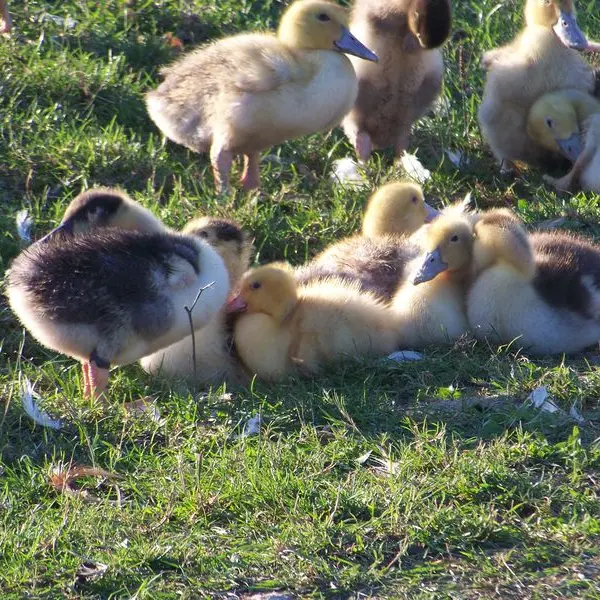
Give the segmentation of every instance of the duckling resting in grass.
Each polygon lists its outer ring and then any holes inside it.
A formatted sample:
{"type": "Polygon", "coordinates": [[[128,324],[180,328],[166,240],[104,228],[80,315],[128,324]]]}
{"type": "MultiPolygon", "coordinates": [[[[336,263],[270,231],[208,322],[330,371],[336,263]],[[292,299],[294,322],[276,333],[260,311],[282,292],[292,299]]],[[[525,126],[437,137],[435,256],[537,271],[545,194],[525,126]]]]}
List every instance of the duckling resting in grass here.
{"type": "MultiPolygon", "coordinates": [[[[147,372],[174,378],[180,378],[200,384],[242,383],[246,380],[243,370],[233,351],[231,324],[224,309],[221,309],[201,331],[195,332],[194,338],[190,335],[170,346],[142,359],[140,363],[147,372]]],[[[202,217],[187,224],[183,231],[203,239],[216,249],[225,262],[229,275],[231,290],[248,267],[253,251],[252,238],[236,223],[229,220],[210,217],[202,217]]]]}
{"type": "Polygon", "coordinates": [[[510,211],[498,210],[483,215],[475,226],[474,265],[477,276],[467,296],[467,311],[469,323],[476,337],[506,344],[513,342],[516,348],[523,348],[534,354],[572,353],[581,351],[600,340],[600,247],[586,240],[564,233],[538,233],[528,236],[521,223],[510,211]]]}
{"type": "Polygon", "coordinates": [[[418,255],[419,249],[405,238],[437,216],[438,212],[425,202],[421,187],[416,184],[404,182],[393,182],[380,187],[370,198],[363,220],[362,235],[355,235],[335,243],[321,253],[307,265],[298,270],[296,277],[299,284],[330,276],[338,276],[350,282],[358,282],[363,290],[372,292],[382,299],[389,301],[402,277],[407,263],[418,255]]]}
{"type": "Polygon", "coordinates": [[[529,109],[540,96],[554,90],[572,88],[592,94],[595,88],[595,74],[591,67],[577,51],[591,46],[577,26],[572,0],[527,0],[525,12],[526,26],[519,36],[509,45],[489,51],[484,55],[483,64],[488,71],[481,105],[478,114],[482,133],[497,159],[507,168],[512,161],[538,162],[548,157],[548,151],[537,144],[528,136],[526,127],[529,109]]]}
{"type": "Polygon", "coordinates": [[[529,113],[528,122],[528,134],[541,146],[559,152],[574,162],[573,168],[559,180],[546,175],[544,179],[562,191],[570,191],[580,187],[585,190],[600,192],[600,107],[600,101],[593,97],[578,90],[569,89],[545,94],[535,102],[529,113]]]}
{"type": "Polygon", "coordinates": [[[371,294],[361,292],[358,285],[347,284],[338,279],[314,282],[304,286],[298,286],[291,269],[280,265],[267,265],[248,271],[241,280],[237,294],[227,303],[230,311],[244,311],[234,324],[234,340],[239,356],[248,369],[262,379],[274,381],[294,372],[313,374],[326,364],[341,360],[345,357],[361,357],[367,355],[387,355],[396,348],[396,333],[391,312],[371,294]]]}
{"type": "Polygon", "coordinates": [[[398,320],[401,347],[419,347],[435,344],[441,344],[454,341],[469,330],[466,314],[465,297],[471,271],[473,244],[473,228],[471,216],[454,211],[439,217],[427,228],[420,242],[425,252],[414,260],[407,268],[408,275],[392,299],[391,307],[398,320]]]}
{"type": "Polygon", "coordinates": [[[346,27],[347,10],[335,4],[318,0],[297,0],[283,14],[276,37],[269,34],[243,34],[222,39],[187,55],[164,71],[165,81],[145,97],[149,114],[164,135],[196,152],[209,152],[217,187],[227,189],[229,173],[234,155],[245,154],[245,166],[242,182],[246,190],[259,186],[259,153],[266,148],[292,138],[330,129],[338,124],[353,105],[358,88],[352,64],[343,53],[353,54],[367,60],[377,60],[377,56],[352,36],[346,27]]]}
{"type": "Polygon", "coordinates": [[[65,212],[60,225],[49,233],[44,239],[48,239],[60,232],[67,234],[76,234],[94,229],[108,227],[116,227],[120,229],[135,230],[146,232],[166,232],[166,227],[152,212],[133,200],[124,192],[116,189],[99,187],[91,189],[81,193],[72,200],[65,212]]]}
{"type": "Polygon", "coordinates": [[[107,386],[110,366],[127,364],[170,344],[190,333],[190,324],[185,307],[191,307],[200,289],[205,288],[192,314],[193,327],[197,329],[208,323],[225,302],[229,286],[227,270],[222,259],[211,246],[195,237],[168,233],[145,233],[115,229],[103,229],[70,237],[56,235],[42,243],[37,242],[22,252],[13,262],[7,276],[7,293],[11,308],[34,337],[45,346],[78,359],[83,363],[84,394],[99,396],[107,386]]]}
{"type": "Polygon", "coordinates": [[[451,29],[451,6],[449,0],[355,0],[349,29],[375,51],[379,58],[377,65],[352,59],[358,80],[359,88],[356,103],[343,122],[344,130],[361,160],[368,160],[373,148],[383,149],[393,147],[396,155],[401,156],[407,148],[411,126],[419,117],[425,114],[440,93],[443,75],[443,58],[439,48],[448,37],[451,29]]]}

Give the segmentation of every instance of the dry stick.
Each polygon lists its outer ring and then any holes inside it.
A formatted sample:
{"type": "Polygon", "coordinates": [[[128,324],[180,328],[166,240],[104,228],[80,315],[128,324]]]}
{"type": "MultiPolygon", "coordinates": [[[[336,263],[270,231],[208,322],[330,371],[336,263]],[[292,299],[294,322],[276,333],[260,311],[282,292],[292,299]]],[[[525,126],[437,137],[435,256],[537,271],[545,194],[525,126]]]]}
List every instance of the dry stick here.
{"type": "Polygon", "coordinates": [[[207,289],[213,286],[215,282],[214,281],[201,288],[200,288],[191,307],[183,306],[188,316],[191,333],[192,343],[192,358],[193,362],[194,376],[196,376],[197,370],[196,358],[195,337],[195,333],[193,325],[192,314],[193,311],[203,292],[207,289]]]}

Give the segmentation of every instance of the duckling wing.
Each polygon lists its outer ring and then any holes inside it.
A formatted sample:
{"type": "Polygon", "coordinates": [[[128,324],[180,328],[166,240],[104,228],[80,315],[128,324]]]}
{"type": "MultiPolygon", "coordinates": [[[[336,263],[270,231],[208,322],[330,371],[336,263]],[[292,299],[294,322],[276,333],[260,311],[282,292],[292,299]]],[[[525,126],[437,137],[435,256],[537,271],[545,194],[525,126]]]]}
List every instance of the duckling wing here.
{"type": "Polygon", "coordinates": [[[382,299],[389,300],[392,296],[405,274],[406,265],[419,254],[419,248],[403,238],[383,238],[375,240],[359,236],[354,236],[332,246],[315,259],[312,265],[312,279],[322,279],[329,275],[335,275],[350,281],[358,281],[363,291],[372,292],[382,299]],[[323,273],[321,277],[316,277],[319,272],[323,273]]]}
{"type": "Polygon", "coordinates": [[[207,98],[233,89],[242,92],[263,92],[275,89],[286,83],[312,77],[315,68],[298,53],[292,51],[279,42],[275,36],[266,34],[242,34],[223,39],[195,51],[162,71],[165,76],[165,80],[157,91],[176,100],[193,95],[207,98]]]}
{"type": "Polygon", "coordinates": [[[145,234],[115,230],[104,230],[31,246],[14,261],[10,279],[12,283],[25,289],[37,311],[51,321],[67,323],[83,323],[113,330],[119,323],[140,330],[150,306],[156,316],[150,329],[154,331],[168,328],[173,309],[167,295],[169,278],[173,272],[173,259],[184,260],[198,260],[193,241],[187,241],[183,237],[166,234],[145,234]]]}
{"type": "Polygon", "coordinates": [[[262,40],[257,44],[253,40],[243,49],[238,47],[234,53],[235,65],[234,83],[237,89],[244,92],[267,92],[278,88],[288,83],[311,79],[315,72],[315,65],[302,57],[299,53],[295,53],[281,44],[273,38],[268,37],[272,43],[264,44],[262,40]]]}
{"type": "Polygon", "coordinates": [[[536,275],[533,284],[538,293],[551,305],[559,309],[565,309],[579,314],[590,319],[600,319],[600,249],[587,240],[565,233],[555,232],[551,233],[535,233],[530,236],[535,255],[536,275]]]}

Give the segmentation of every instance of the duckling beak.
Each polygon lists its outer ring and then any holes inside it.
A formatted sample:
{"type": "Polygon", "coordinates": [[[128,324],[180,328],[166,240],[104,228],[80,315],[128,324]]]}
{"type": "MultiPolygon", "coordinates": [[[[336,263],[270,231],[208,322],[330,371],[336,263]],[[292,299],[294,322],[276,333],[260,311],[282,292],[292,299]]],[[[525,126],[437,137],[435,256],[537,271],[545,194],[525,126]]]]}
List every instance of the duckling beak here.
{"type": "Polygon", "coordinates": [[[70,236],[73,232],[73,220],[67,220],[52,230],[43,237],[39,239],[37,243],[45,243],[59,234],[63,233],[70,236]]]}
{"type": "Polygon", "coordinates": [[[413,285],[417,285],[434,279],[438,274],[444,271],[448,268],[448,264],[444,262],[439,247],[426,255],[424,262],[413,280],[413,285]]]}
{"type": "Polygon", "coordinates": [[[425,202],[424,204],[426,211],[425,223],[429,223],[435,219],[440,213],[441,212],[432,207],[427,203],[425,202]]]}
{"type": "Polygon", "coordinates": [[[244,312],[247,308],[247,304],[240,293],[229,298],[226,304],[226,313],[230,314],[235,313],[244,312]]]}
{"type": "Polygon", "coordinates": [[[560,10],[558,22],[553,26],[553,30],[564,45],[569,48],[581,51],[587,47],[588,43],[586,38],[579,27],[574,13],[560,10]]]}
{"type": "Polygon", "coordinates": [[[342,27],[342,35],[338,40],[334,42],[334,46],[340,51],[347,54],[350,54],[369,61],[378,62],[378,58],[376,54],[370,50],[355,37],[346,27],[342,27]]]}
{"type": "Polygon", "coordinates": [[[560,151],[565,157],[574,162],[577,160],[583,149],[580,133],[574,133],[567,138],[561,139],[557,139],[556,141],[560,151]]]}

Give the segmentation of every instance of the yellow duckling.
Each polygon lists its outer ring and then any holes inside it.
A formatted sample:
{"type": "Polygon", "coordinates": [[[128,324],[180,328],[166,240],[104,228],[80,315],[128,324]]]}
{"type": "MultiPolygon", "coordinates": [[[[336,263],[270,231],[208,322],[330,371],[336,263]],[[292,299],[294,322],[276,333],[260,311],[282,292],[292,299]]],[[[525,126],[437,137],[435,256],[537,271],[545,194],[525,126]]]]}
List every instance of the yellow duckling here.
{"type": "Polygon", "coordinates": [[[451,6],[449,0],[355,0],[349,29],[375,51],[379,58],[378,65],[352,59],[359,83],[359,91],[355,105],[343,122],[345,132],[362,161],[368,160],[372,150],[393,147],[397,156],[401,156],[407,148],[410,130],[414,122],[427,111],[440,92],[443,78],[443,57],[439,48],[449,36],[451,25],[451,6]]]}
{"type": "Polygon", "coordinates": [[[572,169],[564,177],[557,179],[547,176],[543,178],[560,190],[571,191],[580,187],[585,190],[600,192],[600,154],[598,150],[600,146],[600,102],[595,98],[578,90],[569,89],[552,92],[544,95],[534,103],[529,113],[528,124],[528,133],[540,146],[559,152],[574,162],[572,169]]]}
{"type": "Polygon", "coordinates": [[[358,88],[353,66],[344,53],[375,61],[378,57],[352,36],[346,26],[348,12],[338,5],[320,0],[296,0],[283,14],[276,37],[269,34],[244,34],[225,38],[195,51],[164,70],[165,80],[156,90],[146,95],[148,113],[165,136],[197,152],[209,152],[217,187],[226,190],[233,156],[239,154],[246,156],[242,183],[247,190],[259,186],[259,152],[292,138],[330,129],[338,124],[354,104],[358,88]]]}
{"type": "Polygon", "coordinates": [[[314,374],[324,365],[348,357],[389,354],[395,349],[397,336],[390,311],[372,295],[360,291],[359,286],[347,284],[338,279],[314,282],[304,286],[297,286],[292,269],[279,265],[267,265],[252,270],[245,274],[240,283],[238,292],[228,303],[230,311],[245,311],[237,320],[234,327],[234,342],[240,358],[250,371],[265,380],[276,381],[297,370],[306,374],[314,374]]]}
{"type": "Polygon", "coordinates": [[[491,211],[475,224],[474,264],[477,275],[467,297],[467,315],[473,333],[480,339],[486,339],[524,349],[533,354],[576,353],[600,340],[600,248],[588,241],[565,233],[538,233],[528,236],[520,221],[508,211],[491,211]]]}
{"type": "Polygon", "coordinates": [[[196,237],[170,233],[144,233],[113,228],[102,228],[72,236],[54,236],[31,245],[14,260],[7,275],[7,294],[11,307],[22,323],[40,343],[47,347],[78,359],[83,363],[84,395],[100,396],[108,384],[110,366],[127,364],[172,343],[188,334],[190,325],[185,307],[191,307],[201,287],[205,289],[192,315],[193,326],[197,329],[208,323],[224,303],[229,289],[227,272],[223,260],[211,246],[196,237]]]}
{"type": "Polygon", "coordinates": [[[387,235],[408,236],[415,232],[425,223],[432,221],[440,213],[425,201],[421,186],[415,183],[407,182],[392,182],[381,186],[369,198],[362,223],[362,236],[369,238],[383,237],[387,235]]]}
{"type": "Polygon", "coordinates": [[[416,258],[407,268],[408,275],[394,296],[390,307],[398,319],[401,347],[415,347],[452,342],[469,330],[466,314],[465,297],[470,276],[473,253],[473,226],[471,216],[450,213],[437,218],[426,230],[421,243],[425,253],[416,258]]]}
{"type": "MultiPolygon", "coordinates": [[[[226,311],[222,309],[200,330],[195,332],[194,339],[189,335],[172,345],[142,359],[140,363],[144,370],[150,373],[197,383],[219,385],[224,382],[232,384],[243,383],[246,379],[243,369],[234,355],[231,326],[226,311]]],[[[231,291],[248,267],[253,251],[252,238],[236,223],[229,220],[210,217],[203,217],[192,221],[185,226],[184,233],[192,234],[208,242],[222,257],[228,270],[231,291]]]]}
{"type": "Polygon", "coordinates": [[[577,51],[591,47],[577,25],[572,0],[527,0],[525,10],[526,26],[516,39],[506,46],[489,51],[484,55],[483,63],[487,73],[483,97],[478,116],[482,132],[493,153],[505,169],[513,161],[538,162],[547,156],[548,152],[537,144],[528,136],[526,127],[529,109],[542,94],[559,89],[574,88],[586,93],[593,93],[595,88],[595,76],[593,70],[577,51]]]}
{"type": "Polygon", "coordinates": [[[358,282],[363,290],[372,292],[380,298],[389,301],[402,277],[407,263],[418,255],[419,249],[408,241],[407,237],[437,216],[438,212],[425,202],[421,186],[406,182],[393,182],[380,187],[369,199],[363,220],[362,235],[355,235],[333,244],[316,257],[307,265],[298,270],[296,275],[297,281],[303,283],[330,276],[340,277],[350,282],[358,282]]]}

